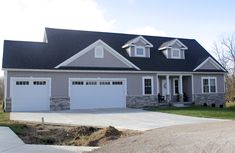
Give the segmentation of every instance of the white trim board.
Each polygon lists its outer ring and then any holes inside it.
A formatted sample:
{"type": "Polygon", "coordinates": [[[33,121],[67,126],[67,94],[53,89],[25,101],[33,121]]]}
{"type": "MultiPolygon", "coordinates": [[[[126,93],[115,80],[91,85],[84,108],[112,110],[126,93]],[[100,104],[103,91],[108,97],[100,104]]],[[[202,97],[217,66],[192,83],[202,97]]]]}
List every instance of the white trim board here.
{"type": "Polygon", "coordinates": [[[136,43],[138,41],[142,39],[142,40],[148,44],[150,45],[146,45],[143,47],[153,47],[153,45],[147,40],[142,36],[139,36],[135,38],[131,41],[123,45],[122,48],[125,48],[129,46],[133,46],[132,43],[136,43]]]}
{"type": "Polygon", "coordinates": [[[117,58],[129,67],[132,68],[136,68],[134,69],[140,70],[140,68],[135,65],[120,54],[116,51],[103,41],[100,39],[98,40],[82,50],[66,60],[55,67],[56,68],[58,68],[62,66],[66,66],[75,60],[91,50],[97,46],[102,46],[104,48],[117,58]]]}
{"type": "Polygon", "coordinates": [[[160,50],[164,50],[162,49],[172,48],[169,46],[171,46],[176,43],[178,43],[182,46],[184,46],[180,48],[186,50],[189,48],[183,44],[180,40],[176,39],[175,39],[170,43],[166,45],[168,46],[164,46],[157,49],[160,50]]]}
{"type": "Polygon", "coordinates": [[[117,70],[118,71],[111,70],[72,70],[54,69],[55,70],[47,69],[24,69],[8,68],[4,68],[1,70],[14,71],[21,71],[26,72],[24,71],[31,72],[56,72],[60,73],[69,72],[78,73],[76,72],[91,73],[147,73],[152,74],[159,73],[159,75],[165,75],[169,74],[172,75],[178,75],[182,74],[186,75],[199,74],[209,74],[207,73],[214,74],[224,74],[228,72],[195,72],[177,71],[168,72],[164,71],[127,71],[117,70]]]}
{"type": "Polygon", "coordinates": [[[199,69],[205,64],[208,62],[209,62],[215,66],[215,68],[220,69],[221,69],[226,72],[226,70],[221,66],[213,59],[210,57],[209,57],[205,60],[194,69],[193,71],[195,71],[199,69]]]}

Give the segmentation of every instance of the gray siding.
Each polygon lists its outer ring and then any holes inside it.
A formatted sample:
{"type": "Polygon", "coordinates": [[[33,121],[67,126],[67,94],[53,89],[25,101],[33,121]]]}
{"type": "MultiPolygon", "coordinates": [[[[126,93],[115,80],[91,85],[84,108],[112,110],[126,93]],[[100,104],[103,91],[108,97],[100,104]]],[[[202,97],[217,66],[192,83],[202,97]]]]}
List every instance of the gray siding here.
{"type": "Polygon", "coordinates": [[[210,62],[208,61],[205,63],[204,64],[200,69],[208,70],[209,69],[218,69],[210,62]]]}
{"type": "Polygon", "coordinates": [[[69,66],[73,66],[90,67],[107,67],[107,64],[110,68],[111,67],[129,67],[121,61],[120,60],[105,49],[104,50],[104,58],[95,58],[95,49],[92,49],[80,57],[69,64],[67,65],[69,66]]]}
{"type": "Polygon", "coordinates": [[[152,76],[153,78],[153,87],[154,87],[153,91],[155,95],[157,93],[156,88],[156,75],[154,74],[137,74],[117,73],[82,73],[64,72],[66,73],[60,72],[22,72],[10,71],[8,73],[7,86],[8,84],[7,93],[8,98],[11,95],[9,94],[10,88],[10,77],[50,77],[51,79],[51,96],[54,97],[68,97],[68,83],[69,78],[126,78],[127,80],[127,94],[130,95],[142,95],[142,77],[145,76],[152,76]]]}
{"type": "Polygon", "coordinates": [[[209,75],[203,74],[194,74],[193,76],[194,90],[194,94],[201,94],[202,92],[202,82],[201,78],[204,77],[216,77],[217,79],[217,92],[222,93],[224,92],[224,75],[222,74],[213,74],[209,75]]]}

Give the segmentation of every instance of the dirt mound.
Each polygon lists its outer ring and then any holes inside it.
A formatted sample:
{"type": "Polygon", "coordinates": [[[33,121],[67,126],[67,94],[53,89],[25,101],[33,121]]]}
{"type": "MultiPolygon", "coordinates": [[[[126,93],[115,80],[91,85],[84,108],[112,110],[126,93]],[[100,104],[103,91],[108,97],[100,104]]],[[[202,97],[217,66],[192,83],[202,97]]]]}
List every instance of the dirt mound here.
{"type": "Polygon", "coordinates": [[[111,126],[104,128],[100,128],[88,126],[78,126],[74,127],[70,126],[50,125],[45,125],[43,126],[39,124],[27,124],[22,132],[21,132],[17,135],[27,144],[43,144],[64,145],[85,146],[98,146],[106,144],[111,141],[117,139],[121,137],[127,137],[133,135],[140,134],[135,131],[120,131],[115,128],[111,126]]]}
{"type": "Polygon", "coordinates": [[[115,140],[119,138],[121,136],[122,132],[111,126],[110,126],[106,128],[104,128],[98,131],[93,133],[90,137],[88,142],[87,143],[88,146],[97,146],[101,145],[106,144],[106,142],[111,140],[115,140]]]}

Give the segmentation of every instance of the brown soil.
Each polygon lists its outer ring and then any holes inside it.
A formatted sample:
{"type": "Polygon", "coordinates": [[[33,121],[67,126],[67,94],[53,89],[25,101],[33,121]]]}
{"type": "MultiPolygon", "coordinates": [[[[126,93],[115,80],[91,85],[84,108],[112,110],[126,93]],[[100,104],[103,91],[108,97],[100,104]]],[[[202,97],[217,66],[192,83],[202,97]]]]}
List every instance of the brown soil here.
{"type": "Polygon", "coordinates": [[[131,137],[120,139],[103,146],[99,149],[93,151],[93,153],[111,153],[109,152],[116,153],[235,153],[235,121],[228,121],[224,122],[218,122],[197,124],[173,126],[164,128],[155,129],[151,131],[148,131],[143,134],[131,137]]]}
{"type": "Polygon", "coordinates": [[[85,146],[100,146],[108,143],[111,141],[118,139],[122,137],[126,137],[138,134],[140,134],[139,132],[135,131],[126,130],[120,131],[110,126],[111,127],[102,128],[83,126],[75,126],[77,127],[71,126],[49,125],[44,125],[44,128],[41,124],[37,124],[27,123],[24,127],[20,133],[17,133],[20,138],[27,144],[42,144],[63,145],[85,146]]]}

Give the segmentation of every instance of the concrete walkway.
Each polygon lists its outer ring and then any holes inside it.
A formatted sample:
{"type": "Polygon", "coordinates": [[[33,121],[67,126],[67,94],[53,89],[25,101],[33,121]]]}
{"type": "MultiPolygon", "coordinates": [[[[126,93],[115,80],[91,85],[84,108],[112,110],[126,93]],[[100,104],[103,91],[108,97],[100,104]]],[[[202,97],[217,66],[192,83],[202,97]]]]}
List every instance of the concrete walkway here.
{"type": "Polygon", "coordinates": [[[24,144],[24,142],[11,130],[7,127],[0,127],[0,153],[81,153],[86,151],[90,151],[96,148],[94,147],[85,147],[69,146],[65,146],[47,145],[36,145],[24,144]]]}
{"type": "Polygon", "coordinates": [[[41,122],[41,118],[44,117],[45,122],[49,123],[58,124],[80,125],[105,127],[106,126],[113,126],[120,129],[128,129],[145,131],[146,130],[150,130],[156,128],[165,127],[175,125],[187,124],[198,123],[209,122],[220,121],[224,120],[193,117],[178,115],[164,113],[147,111],[136,109],[94,109],[92,110],[78,110],[74,111],[54,112],[16,112],[10,113],[10,120],[26,121],[37,122],[41,122]]]}

